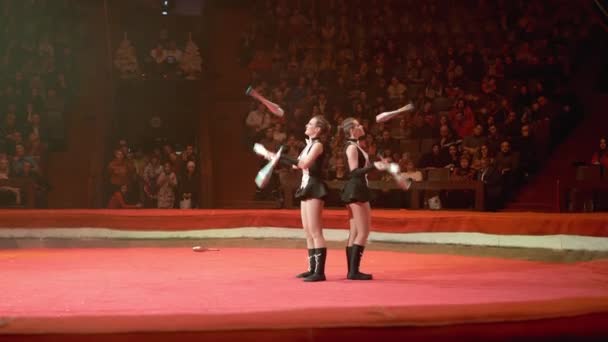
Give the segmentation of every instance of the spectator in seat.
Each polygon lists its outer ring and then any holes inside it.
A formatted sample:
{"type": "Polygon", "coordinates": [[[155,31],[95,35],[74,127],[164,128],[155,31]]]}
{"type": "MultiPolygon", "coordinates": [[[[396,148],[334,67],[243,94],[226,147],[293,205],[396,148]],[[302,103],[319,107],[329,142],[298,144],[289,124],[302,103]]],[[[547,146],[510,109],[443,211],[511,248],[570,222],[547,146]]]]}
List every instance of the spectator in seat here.
{"type": "Polygon", "coordinates": [[[457,138],[460,138],[452,127],[449,115],[445,114],[441,114],[440,116],[439,114],[438,126],[440,127],[444,125],[445,125],[449,128],[450,132],[450,134],[457,138]]]}
{"type": "Polygon", "coordinates": [[[127,203],[125,199],[128,192],[128,186],[125,184],[119,187],[113,194],[108,203],[107,208],[110,209],[132,209],[141,208],[141,204],[137,204],[133,205],[127,203]]]}
{"type": "Polygon", "coordinates": [[[197,159],[196,153],[194,149],[194,145],[192,144],[187,144],[185,150],[181,153],[182,161],[185,163],[189,161],[196,161],[197,159]]]}
{"type": "Polygon", "coordinates": [[[393,126],[390,133],[393,138],[397,139],[408,139],[411,135],[411,129],[408,124],[408,120],[405,118],[401,118],[397,126],[393,124],[393,126]]]}
{"type": "Polygon", "coordinates": [[[446,159],[441,152],[439,144],[433,144],[431,151],[427,153],[422,156],[419,163],[419,167],[423,169],[432,168],[438,168],[443,167],[447,164],[446,159]]]}
{"type": "Polygon", "coordinates": [[[522,125],[520,131],[520,135],[513,138],[513,148],[519,155],[519,167],[525,178],[536,171],[538,163],[537,147],[533,137],[531,135],[531,127],[528,125],[522,125]]]}
{"type": "Polygon", "coordinates": [[[442,150],[443,150],[457,143],[457,139],[453,136],[451,131],[447,125],[442,125],[439,129],[439,143],[442,150]]]}
{"type": "Polygon", "coordinates": [[[50,187],[47,181],[34,169],[33,165],[26,161],[23,165],[23,169],[21,173],[16,175],[31,182],[33,187],[33,194],[35,197],[34,201],[36,208],[47,208],[46,195],[50,187]]]}
{"type": "Polygon", "coordinates": [[[495,164],[501,174],[505,175],[504,174],[517,171],[519,168],[519,154],[511,151],[511,146],[508,140],[504,140],[500,146],[500,152],[496,156],[495,160],[495,164]]]}
{"type": "Polygon", "coordinates": [[[29,121],[29,126],[26,131],[27,136],[28,136],[32,133],[36,133],[41,141],[47,141],[47,139],[48,133],[46,129],[46,126],[42,124],[40,114],[36,113],[34,113],[30,116],[28,113],[29,121]]]}
{"type": "Polygon", "coordinates": [[[395,139],[391,137],[390,132],[390,131],[386,129],[382,131],[382,135],[380,140],[378,142],[378,152],[383,154],[385,150],[396,151],[400,150],[399,149],[399,143],[395,139]]]}
{"type": "Polygon", "coordinates": [[[43,153],[44,148],[39,136],[34,132],[31,132],[28,137],[26,153],[29,156],[34,157],[39,159],[43,153]]]}
{"type": "Polygon", "coordinates": [[[484,183],[485,199],[485,208],[489,211],[496,211],[500,207],[502,190],[501,181],[501,174],[492,164],[488,158],[482,158],[480,161],[480,168],[477,174],[477,179],[484,183]]]}
{"type": "Polygon", "coordinates": [[[11,186],[4,182],[8,182],[11,177],[11,173],[10,168],[9,161],[5,155],[0,154],[0,206],[7,205],[17,205],[21,204],[21,191],[19,188],[11,186]]]}
{"type": "Polygon", "coordinates": [[[30,156],[25,156],[25,147],[21,144],[17,144],[15,147],[15,154],[12,162],[13,174],[17,175],[22,173],[24,165],[26,162],[31,164],[36,172],[38,169],[38,165],[34,159],[30,156]]]}
{"type": "Polygon", "coordinates": [[[365,138],[364,143],[362,147],[367,152],[370,157],[371,158],[378,155],[378,147],[372,135],[366,135],[365,138]]]}
{"type": "Polygon", "coordinates": [[[406,164],[405,171],[400,174],[407,179],[410,179],[415,182],[419,182],[423,181],[423,176],[421,171],[416,168],[413,161],[411,160],[407,160],[406,164]]]}
{"type": "MultiPolygon", "coordinates": [[[[444,194],[446,201],[450,207],[467,208],[472,206],[474,202],[474,194],[472,190],[455,190],[445,192],[444,194]]],[[[475,179],[476,171],[470,167],[470,162],[467,156],[462,155],[459,159],[458,165],[453,169],[450,181],[471,181],[475,179]]]]}
{"type": "Polygon", "coordinates": [[[107,171],[109,176],[110,184],[114,189],[118,188],[122,185],[129,184],[133,176],[134,176],[135,170],[131,168],[129,164],[126,160],[123,151],[120,149],[116,149],[114,153],[114,159],[109,163],[107,167],[107,171]]]}
{"type": "Polygon", "coordinates": [[[519,174],[519,154],[512,151],[509,141],[504,140],[500,146],[500,152],[496,155],[495,162],[496,167],[502,176],[503,187],[506,199],[510,198],[514,190],[519,183],[520,179],[519,174]]]}
{"type": "Polygon", "coordinates": [[[473,131],[473,135],[468,136],[464,138],[463,144],[462,146],[464,151],[465,151],[471,155],[477,155],[481,147],[486,143],[486,138],[483,134],[483,126],[480,124],[476,124],[473,131]]]}
{"type": "Polygon", "coordinates": [[[459,159],[459,165],[453,169],[451,180],[462,181],[469,181],[474,180],[476,175],[476,171],[470,167],[470,162],[468,156],[461,156],[459,159]]]}
{"type": "Polygon", "coordinates": [[[496,125],[491,125],[488,129],[488,134],[486,138],[486,144],[487,144],[489,148],[491,153],[496,153],[499,151],[501,142],[505,140],[503,138],[500,134],[496,125]]]}
{"type": "Polygon", "coordinates": [[[163,170],[157,178],[158,192],[157,207],[161,209],[169,209],[174,207],[175,203],[175,193],[177,185],[177,179],[176,175],[171,166],[171,162],[166,162],[163,166],[163,170]]]}
{"type": "Polygon", "coordinates": [[[274,129],[272,128],[266,128],[265,133],[264,137],[258,142],[261,144],[268,150],[271,151],[277,151],[279,146],[279,143],[275,140],[274,139],[274,129]]]}
{"type": "Polygon", "coordinates": [[[181,174],[185,165],[185,164],[182,160],[178,155],[177,152],[171,152],[169,155],[169,159],[168,161],[171,165],[172,170],[174,171],[176,175],[177,175],[181,174]]]}
{"type": "Polygon", "coordinates": [[[16,117],[15,113],[7,113],[3,123],[0,127],[0,139],[5,141],[9,150],[13,148],[17,142],[18,138],[17,137],[17,133],[20,133],[17,126],[16,117]]]}
{"type": "Polygon", "coordinates": [[[285,153],[289,156],[297,159],[300,153],[301,148],[303,148],[302,144],[299,143],[295,136],[296,135],[291,134],[287,139],[285,149],[283,153],[285,153]]]}
{"type": "Polygon", "coordinates": [[[6,155],[2,154],[0,154],[0,180],[8,180],[11,173],[9,161],[6,155]]]}
{"type": "Polygon", "coordinates": [[[155,154],[150,157],[150,159],[144,170],[144,186],[143,184],[145,198],[144,203],[146,208],[157,208],[158,188],[158,183],[157,183],[159,175],[162,173],[162,165],[160,165],[160,158],[155,154]]]}
{"type": "Polygon", "coordinates": [[[473,168],[478,171],[481,167],[481,160],[484,159],[488,159],[489,163],[492,164],[493,162],[493,157],[488,146],[489,145],[483,144],[475,155],[473,155],[471,166],[473,168]]]}
{"type": "Polygon", "coordinates": [[[280,123],[276,123],[273,130],[273,139],[277,145],[280,145],[284,143],[287,138],[287,135],[284,128],[284,125],[280,123]]]}
{"type": "Polygon", "coordinates": [[[387,88],[387,93],[389,100],[393,102],[393,103],[397,103],[401,101],[406,97],[407,87],[402,83],[399,80],[395,75],[391,79],[389,86],[387,88]]]}
{"type": "Polygon", "coordinates": [[[507,117],[503,125],[504,127],[503,129],[506,136],[511,137],[516,137],[520,135],[521,131],[521,122],[517,116],[516,112],[511,111],[507,116],[507,117]]]}
{"type": "Polygon", "coordinates": [[[412,135],[411,138],[416,139],[425,139],[433,137],[433,128],[428,121],[425,120],[423,116],[419,113],[414,115],[412,131],[412,135]]]}
{"type": "Polygon", "coordinates": [[[430,101],[431,101],[443,95],[443,88],[441,82],[434,76],[433,76],[430,82],[426,87],[424,93],[426,99],[430,101]]]}
{"type": "Polygon", "coordinates": [[[347,171],[344,158],[340,157],[337,157],[335,161],[335,165],[334,169],[330,172],[329,179],[334,180],[343,180],[347,179],[348,175],[348,171],[347,171]]]}
{"type": "Polygon", "coordinates": [[[180,208],[185,209],[198,208],[199,204],[200,196],[199,197],[200,189],[200,178],[196,170],[196,163],[193,161],[189,161],[186,165],[186,172],[182,174],[178,181],[178,199],[180,202],[180,208]],[[187,203],[191,206],[182,205],[182,203],[187,203]]]}
{"type": "Polygon", "coordinates": [[[450,145],[447,150],[446,157],[444,167],[448,168],[452,171],[460,165],[461,160],[461,156],[456,145],[450,145]]]}
{"type": "Polygon", "coordinates": [[[250,137],[254,142],[262,138],[262,134],[264,130],[271,126],[272,123],[270,115],[266,110],[264,104],[259,103],[257,108],[249,113],[246,119],[246,124],[250,131],[250,137]]]}
{"type": "Polygon", "coordinates": [[[475,126],[474,121],[474,116],[468,107],[465,111],[459,111],[455,112],[452,126],[459,137],[465,137],[471,135],[475,126]]]}
{"type": "Polygon", "coordinates": [[[602,174],[605,175],[608,170],[608,158],[607,139],[603,137],[599,139],[599,149],[593,155],[591,161],[592,165],[599,165],[602,169],[602,174]]]}

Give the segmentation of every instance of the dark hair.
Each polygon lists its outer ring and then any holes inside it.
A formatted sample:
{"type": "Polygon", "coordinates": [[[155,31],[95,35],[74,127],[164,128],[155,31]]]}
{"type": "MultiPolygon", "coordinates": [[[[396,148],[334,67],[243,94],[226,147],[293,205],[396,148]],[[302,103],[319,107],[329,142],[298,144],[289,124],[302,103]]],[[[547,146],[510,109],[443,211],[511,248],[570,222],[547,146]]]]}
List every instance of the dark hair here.
{"type": "Polygon", "coordinates": [[[312,118],[316,119],[317,125],[320,129],[320,131],[319,135],[321,136],[325,136],[330,133],[331,129],[331,125],[327,119],[323,116],[321,115],[317,115],[312,118]]]}
{"type": "Polygon", "coordinates": [[[342,122],[341,127],[346,137],[347,137],[350,135],[350,131],[354,126],[354,122],[357,120],[353,117],[347,117],[349,118],[345,118],[342,122]]]}

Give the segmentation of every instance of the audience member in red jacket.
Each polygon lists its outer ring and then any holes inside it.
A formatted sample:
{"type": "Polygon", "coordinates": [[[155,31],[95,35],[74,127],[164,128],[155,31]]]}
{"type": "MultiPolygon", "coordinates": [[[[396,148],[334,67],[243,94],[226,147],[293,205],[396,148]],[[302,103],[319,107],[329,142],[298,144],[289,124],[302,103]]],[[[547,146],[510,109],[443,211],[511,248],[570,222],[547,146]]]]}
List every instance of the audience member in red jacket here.
{"type": "Polygon", "coordinates": [[[131,209],[142,208],[141,204],[137,204],[133,205],[129,204],[125,201],[126,194],[128,190],[128,185],[122,185],[118,190],[114,192],[108,203],[107,208],[110,209],[131,209]]]}

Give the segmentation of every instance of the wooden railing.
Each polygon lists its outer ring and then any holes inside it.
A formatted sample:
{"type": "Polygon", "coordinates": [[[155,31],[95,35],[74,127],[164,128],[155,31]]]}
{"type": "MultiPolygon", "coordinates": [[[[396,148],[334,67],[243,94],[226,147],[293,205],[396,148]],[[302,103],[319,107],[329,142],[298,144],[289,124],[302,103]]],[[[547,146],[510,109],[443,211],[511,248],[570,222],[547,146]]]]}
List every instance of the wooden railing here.
{"type": "MultiPolygon", "coordinates": [[[[484,184],[480,181],[461,181],[452,180],[448,181],[432,181],[414,182],[408,191],[410,197],[411,209],[421,209],[421,192],[429,190],[435,191],[448,190],[472,190],[475,194],[475,200],[474,209],[480,211],[484,210],[484,184]]],[[[281,184],[283,191],[285,201],[284,206],[287,208],[293,208],[293,194],[300,184],[300,178],[296,172],[281,176],[281,184]]],[[[378,181],[369,181],[369,188],[373,190],[378,190],[383,192],[396,191],[403,191],[394,182],[378,181]]],[[[331,190],[341,191],[346,181],[342,180],[333,180],[325,182],[331,190]]]]}
{"type": "Polygon", "coordinates": [[[34,182],[30,179],[26,178],[20,178],[16,178],[4,179],[0,179],[0,187],[8,187],[15,188],[19,189],[20,195],[20,203],[15,204],[18,207],[31,208],[35,208],[35,186],[34,182]]]}
{"type": "Polygon", "coordinates": [[[575,166],[573,179],[558,180],[557,185],[557,211],[561,212],[568,211],[577,211],[581,209],[584,211],[594,211],[596,208],[588,208],[583,202],[593,202],[598,193],[604,193],[608,192],[608,175],[605,169],[599,165],[579,165],[575,166]]]}
{"type": "MultiPolygon", "coordinates": [[[[598,179],[594,180],[582,180],[562,181],[558,182],[558,212],[571,211],[567,209],[570,207],[572,211],[578,211],[576,203],[582,200],[593,201],[594,195],[601,192],[608,193],[608,179],[598,179]]],[[[588,211],[594,211],[593,209],[588,211]]]]}

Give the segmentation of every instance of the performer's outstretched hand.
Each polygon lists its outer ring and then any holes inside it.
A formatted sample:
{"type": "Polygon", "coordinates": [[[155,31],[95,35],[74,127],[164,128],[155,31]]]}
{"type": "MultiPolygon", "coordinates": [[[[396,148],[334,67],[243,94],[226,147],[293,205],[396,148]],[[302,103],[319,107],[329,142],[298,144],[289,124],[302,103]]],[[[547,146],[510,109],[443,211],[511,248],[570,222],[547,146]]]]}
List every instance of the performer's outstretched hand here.
{"type": "Polygon", "coordinates": [[[381,171],[386,171],[388,169],[389,165],[384,161],[377,161],[373,163],[376,168],[377,169],[381,171]]]}
{"type": "Polygon", "coordinates": [[[263,157],[267,160],[271,160],[274,156],[274,153],[271,152],[266,149],[262,144],[256,143],[255,142],[253,149],[255,153],[263,157]]]}

